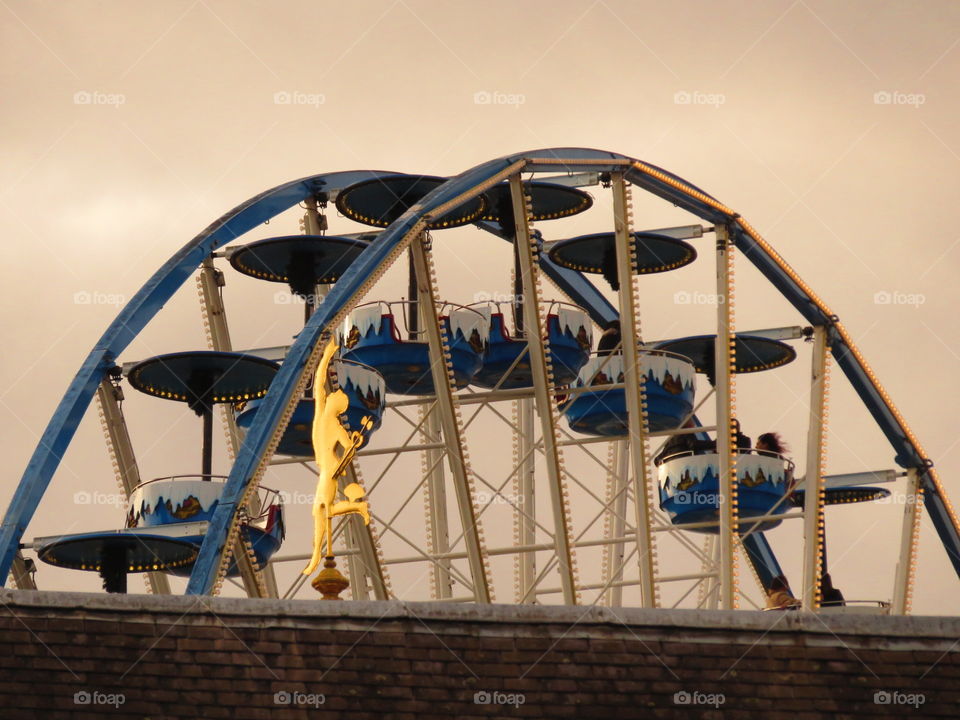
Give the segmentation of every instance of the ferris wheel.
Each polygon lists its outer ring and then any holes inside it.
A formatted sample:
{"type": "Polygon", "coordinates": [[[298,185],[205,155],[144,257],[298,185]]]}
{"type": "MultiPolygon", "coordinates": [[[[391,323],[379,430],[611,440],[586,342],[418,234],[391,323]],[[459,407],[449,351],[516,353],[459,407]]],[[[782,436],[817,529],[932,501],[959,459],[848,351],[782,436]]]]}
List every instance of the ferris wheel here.
{"type": "Polygon", "coordinates": [[[494,159],[450,178],[378,171],[339,172],[312,176],[267,190],[219,218],[160,268],[119,314],[84,362],[46,429],[7,510],[0,535],[0,577],[31,588],[37,563],[99,574],[107,591],[125,592],[129,573],[145,573],[150,592],[170,592],[169,576],[188,577],[187,594],[219,593],[225,581],[237,582],[250,597],[296,597],[307,577],[286,570],[305,556],[283,551],[284,540],[309,533],[286,516],[282,496],[260,484],[267,471],[314,476],[314,381],[342,390],[348,401],[341,423],[356,437],[355,454],[344,465],[340,488],[363,487],[373,520],[346,515],[333,526],[333,543],[347,564],[351,598],[732,608],[755,606],[748,585],[765,597],[779,590],[804,609],[909,613],[923,507],[960,576],[960,525],[929,458],[833,312],[743,217],[695,186],[659,168],[616,153],[560,147],[494,159]],[[114,529],[29,539],[24,536],[88,405],[95,398],[128,511],[114,529]],[[918,500],[904,507],[894,582],[888,598],[861,606],[832,592],[826,553],[825,506],[883,499],[894,482],[918,500]],[[803,478],[773,442],[751,447],[739,430],[736,389],[753,375],[807,360],[810,406],[803,478]],[[199,471],[142,481],[120,401],[125,389],[180,403],[202,418],[199,471]],[[710,327],[697,336],[647,338],[639,290],[647,275],[715,261],[717,303],[710,327]],[[824,452],[831,364],[837,364],[890,444],[896,469],[829,475],[824,452]],[[222,289],[233,273],[276,284],[304,303],[303,325],[290,346],[234,349],[222,289]],[[469,224],[485,232],[482,242],[510,244],[513,260],[503,271],[503,292],[464,303],[450,301],[434,256],[444,233],[469,224]],[[128,345],[194,272],[210,347],[133,360],[122,356],[128,345]],[[735,264],[748,260],[803,319],[774,329],[739,329],[735,323],[735,264]],[[631,196],[645,192],[690,213],[689,224],[662,228],[635,228],[631,196]],[[803,527],[802,571],[788,580],[775,554],[777,530],[792,521],[803,527]],[[300,231],[252,240],[246,234],[301,203],[300,231]],[[232,466],[222,477],[212,473],[213,418],[219,407],[232,466]],[[591,234],[559,238],[550,223],[582,214],[597,217],[591,234]],[[383,277],[393,265],[406,266],[407,293],[384,295],[383,277]],[[327,377],[314,377],[321,355],[331,342],[340,348],[327,377]],[[426,578],[428,590],[408,578],[426,578]]]}

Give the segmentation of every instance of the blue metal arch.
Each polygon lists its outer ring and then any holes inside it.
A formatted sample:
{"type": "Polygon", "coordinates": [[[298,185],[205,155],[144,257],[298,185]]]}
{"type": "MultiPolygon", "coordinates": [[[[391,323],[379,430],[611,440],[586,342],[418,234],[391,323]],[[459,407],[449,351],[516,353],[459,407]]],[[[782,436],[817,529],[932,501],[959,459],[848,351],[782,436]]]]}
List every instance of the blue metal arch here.
{"type": "Polygon", "coordinates": [[[363,180],[392,173],[381,171],[360,171],[317,175],[282,184],[255,196],[220,217],[184,246],[157,271],[125,306],[87,356],[54,413],[31,458],[5,514],[0,531],[0,586],[5,582],[22,537],[106,371],[112,367],[121,353],[211,252],[308,197],[330,192],[363,180]]]}

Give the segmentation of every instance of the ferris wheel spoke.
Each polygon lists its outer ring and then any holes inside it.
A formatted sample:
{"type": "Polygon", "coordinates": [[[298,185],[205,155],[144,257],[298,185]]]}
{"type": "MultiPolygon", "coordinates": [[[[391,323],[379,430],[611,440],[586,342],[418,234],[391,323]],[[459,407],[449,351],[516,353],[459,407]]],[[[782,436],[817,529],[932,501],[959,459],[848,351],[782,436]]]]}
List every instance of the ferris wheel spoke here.
{"type": "Polygon", "coordinates": [[[485,556],[471,485],[471,474],[463,436],[461,419],[453,395],[449,340],[440,319],[435,274],[425,231],[411,245],[418,281],[418,302],[424,317],[424,328],[430,352],[433,381],[443,438],[446,445],[446,457],[450,469],[457,498],[476,600],[485,603],[492,602],[492,597],[485,556]]]}
{"type": "Polygon", "coordinates": [[[509,177],[513,218],[516,229],[515,245],[519,262],[523,292],[522,306],[526,324],[525,332],[534,386],[534,397],[540,421],[542,440],[555,527],[553,537],[556,544],[556,554],[565,604],[578,604],[575,559],[570,543],[570,530],[568,496],[557,428],[558,414],[553,390],[554,386],[549,343],[541,341],[548,336],[540,294],[539,265],[535,257],[534,245],[536,241],[531,235],[529,224],[529,201],[519,173],[509,177]]]}
{"type": "MultiPolygon", "coordinates": [[[[128,500],[135,487],[140,484],[140,474],[125,418],[120,407],[120,400],[123,396],[119,385],[115,386],[108,375],[100,383],[96,395],[99,414],[106,444],[115,472],[118,484],[128,500]]],[[[166,575],[159,572],[144,573],[151,594],[170,594],[170,584],[166,575]]]]}
{"type": "Polygon", "coordinates": [[[653,535],[650,531],[651,481],[648,475],[648,453],[645,387],[645,374],[641,372],[639,345],[641,338],[635,274],[636,249],[631,227],[631,208],[628,187],[623,174],[619,172],[613,174],[612,183],[617,273],[620,287],[619,296],[619,309],[623,340],[622,345],[626,405],[628,412],[628,438],[632,463],[632,482],[634,494],[641,594],[642,607],[657,607],[657,596],[655,562],[656,547],[653,535]]]}

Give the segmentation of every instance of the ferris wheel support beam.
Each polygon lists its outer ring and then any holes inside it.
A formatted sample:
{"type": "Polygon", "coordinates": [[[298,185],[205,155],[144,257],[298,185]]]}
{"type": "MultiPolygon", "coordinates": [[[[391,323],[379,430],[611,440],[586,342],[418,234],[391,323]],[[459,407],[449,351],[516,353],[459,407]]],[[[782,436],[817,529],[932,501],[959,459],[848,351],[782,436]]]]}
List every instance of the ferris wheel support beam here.
{"type": "Polygon", "coordinates": [[[509,178],[513,212],[516,229],[516,244],[523,289],[522,303],[526,325],[526,336],[534,387],[534,397],[539,418],[554,520],[554,538],[558,568],[565,604],[577,604],[577,597],[574,562],[570,540],[570,530],[564,472],[558,444],[556,401],[552,394],[553,378],[548,365],[547,349],[544,340],[547,336],[540,300],[540,291],[530,229],[526,195],[520,175],[516,174],[509,178]]]}
{"type": "MultiPolygon", "coordinates": [[[[226,316],[226,311],[220,292],[225,283],[222,272],[215,268],[212,258],[208,255],[200,266],[197,284],[203,321],[209,348],[215,351],[230,352],[232,347],[226,316]]],[[[258,573],[267,597],[279,597],[273,568],[268,565],[261,569],[254,567],[249,554],[242,547],[242,542],[235,546],[234,555],[247,597],[260,597],[263,593],[258,573]]],[[[226,404],[219,409],[224,426],[231,460],[235,458],[240,445],[240,436],[233,414],[226,404]]],[[[261,510],[259,494],[253,493],[250,498],[249,509],[251,516],[258,516],[261,510]]]]}
{"type": "Polygon", "coordinates": [[[920,506],[923,501],[923,492],[920,484],[918,471],[912,469],[908,471],[901,534],[900,551],[896,568],[891,613],[896,614],[907,614],[910,609],[919,531],[919,522],[920,506]]]}
{"type": "MultiPolygon", "coordinates": [[[[530,398],[522,398],[515,401],[517,407],[518,427],[515,431],[517,475],[517,500],[523,510],[514,512],[516,527],[516,541],[519,546],[530,546],[536,542],[535,465],[534,406],[530,398]]],[[[519,555],[517,561],[517,602],[522,603],[531,603],[536,599],[533,593],[536,574],[536,556],[534,552],[526,552],[519,555]]]]}
{"type": "MultiPolygon", "coordinates": [[[[425,489],[429,550],[431,555],[438,555],[450,551],[450,543],[445,480],[442,458],[445,446],[442,442],[441,426],[437,404],[425,409],[427,414],[421,427],[421,433],[425,444],[434,446],[423,451],[424,469],[426,476],[425,489]]],[[[448,599],[452,597],[452,579],[449,560],[441,559],[431,568],[435,599],[448,599]]]]}
{"type": "Polygon", "coordinates": [[[614,538],[621,538],[625,535],[630,453],[629,442],[621,439],[611,442],[611,466],[608,470],[608,481],[611,485],[610,507],[606,509],[608,521],[605,526],[605,539],[610,543],[604,546],[603,584],[609,583],[607,594],[607,605],[613,607],[622,607],[622,585],[618,583],[623,579],[625,547],[624,542],[615,542],[614,538]]]}
{"type": "Polygon", "coordinates": [[[644,385],[646,376],[642,371],[639,349],[639,313],[634,292],[635,284],[634,271],[636,256],[630,225],[631,219],[627,186],[623,174],[618,172],[612,178],[615,247],[618,279],[620,287],[619,299],[626,406],[628,411],[628,438],[632,467],[632,481],[636,521],[635,529],[637,542],[641,595],[641,607],[652,608],[657,606],[654,562],[656,549],[651,527],[650,488],[649,465],[647,455],[647,427],[644,385]]]}
{"type": "Polygon", "coordinates": [[[34,577],[35,567],[31,569],[21,552],[18,550],[14,557],[12,565],[12,572],[14,585],[19,589],[24,590],[36,590],[37,588],[34,577]]]}
{"type": "Polygon", "coordinates": [[[731,255],[733,249],[729,238],[728,227],[719,224],[716,228],[716,264],[717,296],[722,299],[717,305],[717,330],[714,351],[717,429],[716,438],[719,479],[718,485],[720,577],[720,609],[735,610],[737,593],[736,582],[735,534],[738,528],[736,462],[733,444],[733,394],[732,389],[734,356],[733,339],[731,255]]]}
{"type": "Polygon", "coordinates": [[[804,511],[804,533],[802,609],[811,612],[819,607],[824,513],[824,437],[827,383],[826,378],[828,357],[827,330],[825,326],[814,327],[809,414],[809,425],[807,442],[804,511]]]}
{"type": "MultiPolygon", "coordinates": [[[[135,455],[124,416],[121,411],[119,402],[122,398],[122,390],[118,387],[114,387],[109,378],[104,378],[97,390],[97,397],[109,453],[113,461],[118,479],[128,500],[135,487],[140,484],[141,480],[135,455]]],[[[170,594],[169,578],[164,574],[159,572],[144,573],[152,594],[170,594]]]]}
{"type": "Polygon", "coordinates": [[[427,338],[431,360],[431,370],[437,402],[433,412],[438,412],[444,441],[446,445],[445,453],[452,477],[461,518],[463,537],[467,552],[476,602],[490,603],[492,596],[483,556],[483,548],[470,480],[465,444],[461,432],[451,385],[452,381],[449,366],[449,346],[445,346],[434,284],[434,277],[426,246],[427,238],[422,234],[410,243],[411,255],[416,270],[418,302],[424,317],[424,331],[427,338]]]}

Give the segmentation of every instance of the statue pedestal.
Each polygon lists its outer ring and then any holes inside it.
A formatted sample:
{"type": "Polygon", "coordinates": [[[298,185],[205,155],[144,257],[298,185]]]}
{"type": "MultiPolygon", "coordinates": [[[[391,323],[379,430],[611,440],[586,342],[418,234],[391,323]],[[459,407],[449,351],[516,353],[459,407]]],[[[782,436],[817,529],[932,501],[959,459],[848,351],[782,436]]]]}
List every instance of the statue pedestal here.
{"type": "Polygon", "coordinates": [[[312,587],[322,594],[322,600],[343,600],[338,595],[349,586],[349,580],[341,573],[337,570],[335,559],[331,556],[326,556],[324,563],[324,568],[311,583],[312,587]]]}

